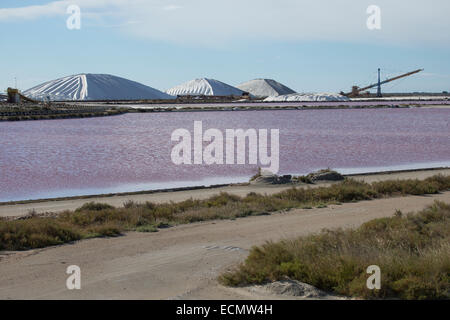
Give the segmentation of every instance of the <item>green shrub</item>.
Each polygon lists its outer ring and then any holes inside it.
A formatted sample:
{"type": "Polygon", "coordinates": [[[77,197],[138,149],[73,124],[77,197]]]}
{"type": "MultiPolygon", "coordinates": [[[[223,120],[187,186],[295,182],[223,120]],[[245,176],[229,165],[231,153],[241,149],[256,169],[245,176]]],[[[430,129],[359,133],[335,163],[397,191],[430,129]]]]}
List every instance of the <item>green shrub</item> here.
{"type": "Polygon", "coordinates": [[[369,298],[432,299],[450,299],[450,205],[440,202],[436,202],[417,214],[397,215],[390,218],[375,219],[364,224],[356,230],[325,230],[321,233],[292,240],[286,240],[253,248],[245,262],[235,269],[222,275],[219,279],[223,284],[233,286],[264,283],[268,281],[280,280],[286,277],[308,283],[321,289],[342,295],[369,298]],[[369,265],[378,265],[382,273],[381,290],[369,290],[366,286],[367,275],[366,270],[369,265]]]}
{"type": "Polygon", "coordinates": [[[69,225],[64,224],[49,218],[30,218],[30,219],[10,221],[0,221],[0,250],[23,250],[35,248],[39,248],[66,243],[81,239],[82,237],[80,233],[69,225]]]}
{"type": "Polygon", "coordinates": [[[108,204],[91,202],[90,202],[83,204],[81,207],[75,210],[76,212],[87,211],[100,211],[108,209],[113,209],[114,207],[108,204]]]}
{"type": "Polygon", "coordinates": [[[152,225],[143,225],[145,226],[140,226],[136,228],[136,231],[139,232],[150,233],[154,232],[158,232],[158,228],[152,225]]]}

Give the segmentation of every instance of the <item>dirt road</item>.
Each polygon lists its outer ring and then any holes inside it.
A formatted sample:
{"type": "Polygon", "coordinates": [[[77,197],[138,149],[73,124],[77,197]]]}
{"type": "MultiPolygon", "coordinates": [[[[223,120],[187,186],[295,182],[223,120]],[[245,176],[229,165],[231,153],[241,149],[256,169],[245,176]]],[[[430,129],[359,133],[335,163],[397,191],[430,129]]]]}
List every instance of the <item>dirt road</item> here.
{"type": "Polygon", "coordinates": [[[450,191],[442,194],[430,196],[415,196],[368,201],[329,206],[328,208],[305,210],[298,209],[266,216],[252,217],[229,221],[217,221],[179,226],[150,234],[132,233],[117,238],[85,240],[68,245],[24,252],[4,253],[0,254],[0,299],[201,299],[253,299],[264,298],[244,289],[233,289],[220,286],[215,279],[221,272],[245,259],[251,247],[267,241],[293,237],[319,231],[323,228],[354,227],[374,218],[394,215],[395,208],[407,212],[421,209],[435,200],[450,201],[450,191]],[[81,290],[66,290],[66,268],[70,265],[78,265],[81,269],[81,290]]]}
{"type": "MultiPolygon", "coordinates": [[[[106,203],[117,207],[122,206],[124,202],[131,200],[138,202],[142,202],[149,201],[157,203],[173,201],[182,201],[190,198],[199,199],[204,199],[221,192],[226,192],[240,196],[244,196],[250,192],[273,194],[292,187],[284,185],[264,185],[256,186],[251,185],[247,186],[230,186],[218,188],[203,189],[173,192],[162,192],[149,194],[127,195],[119,195],[108,197],[95,197],[87,199],[80,199],[60,200],[36,202],[24,204],[8,205],[0,205],[0,217],[15,217],[25,215],[32,210],[38,213],[49,212],[61,212],[65,210],[74,210],[80,207],[85,203],[90,201],[106,203]]],[[[369,182],[392,179],[407,179],[412,178],[423,179],[438,174],[450,175],[450,169],[441,169],[437,170],[426,170],[403,172],[396,172],[387,174],[383,173],[371,175],[363,175],[353,176],[352,178],[369,182]]]]}

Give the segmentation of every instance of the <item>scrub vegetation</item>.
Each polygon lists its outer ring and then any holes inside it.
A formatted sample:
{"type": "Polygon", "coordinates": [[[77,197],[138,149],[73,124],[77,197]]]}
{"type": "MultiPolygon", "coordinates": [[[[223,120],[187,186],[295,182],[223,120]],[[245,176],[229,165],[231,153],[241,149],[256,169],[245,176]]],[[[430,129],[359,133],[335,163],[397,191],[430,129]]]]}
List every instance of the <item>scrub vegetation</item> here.
{"type": "Polygon", "coordinates": [[[123,207],[114,207],[110,205],[90,202],[73,211],[66,211],[59,214],[49,214],[38,215],[34,213],[16,220],[0,219],[0,250],[24,250],[62,244],[86,238],[118,236],[125,232],[132,231],[151,232],[174,225],[219,219],[233,219],[250,216],[265,215],[278,211],[299,208],[326,207],[326,205],[396,196],[434,194],[450,189],[450,177],[437,175],[423,180],[393,180],[374,183],[370,184],[350,179],[332,185],[313,188],[307,187],[292,188],[273,195],[264,195],[251,192],[244,197],[222,193],[203,200],[190,199],[180,202],[157,203],[148,202],[144,203],[126,202],[123,207]]]}
{"type": "Polygon", "coordinates": [[[450,204],[435,202],[434,204],[415,214],[410,213],[405,215],[398,210],[392,217],[372,220],[353,230],[325,230],[318,234],[277,242],[271,242],[259,247],[253,247],[245,262],[235,269],[224,274],[219,278],[222,283],[229,286],[238,286],[264,283],[288,278],[309,284],[326,291],[341,295],[373,299],[380,298],[423,299],[450,299],[450,204]],[[366,272],[367,266],[376,265],[381,268],[381,288],[377,290],[368,290],[366,283],[369,276],[366,272]]]}

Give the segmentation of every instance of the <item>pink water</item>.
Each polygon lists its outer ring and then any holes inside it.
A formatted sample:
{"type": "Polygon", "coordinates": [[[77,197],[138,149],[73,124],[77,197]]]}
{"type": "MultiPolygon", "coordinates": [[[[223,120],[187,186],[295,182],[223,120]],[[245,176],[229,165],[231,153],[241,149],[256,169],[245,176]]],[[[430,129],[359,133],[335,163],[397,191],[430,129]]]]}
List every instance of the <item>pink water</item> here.
{"type": "Polygon", "coordinates": [[[206,185],[241,181],[245,181],[256,172],[256,166],[246,165],[173,165],[169,154],[175,144],[170,140],[173,130],[183,127],[193,132],[193,121],[202,119],[204,131],[209,128],[228,129],[280,129],[280,174],[301,174],[328,167],[333,168],[344,173],[450,166],[450,109],[411,109],[302,110],[211,112],[189,112],[132,114],[101,118],[15,122],[0,122],[0,201],[145,190],[194,185],[206,185]]]}

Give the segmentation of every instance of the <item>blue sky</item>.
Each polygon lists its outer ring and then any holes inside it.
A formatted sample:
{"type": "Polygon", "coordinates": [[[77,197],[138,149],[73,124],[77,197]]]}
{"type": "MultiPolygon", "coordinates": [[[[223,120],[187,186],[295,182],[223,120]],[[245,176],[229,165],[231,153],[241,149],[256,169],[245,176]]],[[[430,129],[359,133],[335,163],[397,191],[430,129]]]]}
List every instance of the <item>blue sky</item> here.
{"type": "Polygon", "coordinates": [[[384,77],[421,68],[426,70],[422,73],[386,86],[383,91],[450,91],[450,2],[446,0],[423,1],[383,0],[324,0],[320,1],[300,0],[145,0],[103,0],[53,1],[2,0],[0,12],[0,35],[1,39],[0,62],[0,91],[13,84],[16,77],[19,89],[24,90],[43,82],[71,74],[84,73],[107,73],[127,78],[163,90],[194,78],[211,77],[233,85],[255,78],[273,78],[300,92],[337,92],[350,89],[352,85],[365,85],[376,80],[376,69],[381,66],[384,77]],[[366,27],[367,7],[373,3],[381,8],[381,30],[370,30],[366,27]],[[72,3],[81,8],[81,30],[70,30],[65,26],[68,15],[65,10],[72,3]]]}

